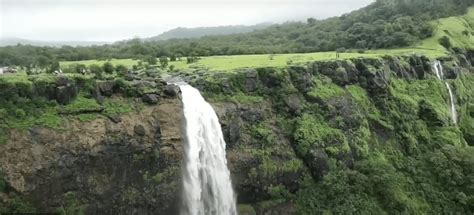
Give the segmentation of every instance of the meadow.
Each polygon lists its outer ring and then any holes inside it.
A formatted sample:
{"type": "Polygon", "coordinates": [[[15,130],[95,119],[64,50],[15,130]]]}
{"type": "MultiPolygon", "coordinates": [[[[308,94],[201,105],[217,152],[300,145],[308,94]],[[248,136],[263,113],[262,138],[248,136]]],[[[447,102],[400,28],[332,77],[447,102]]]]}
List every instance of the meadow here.
{"type": "MultiPolygon", "coordinates": [[[[169,66],[173,65],[175,69],[183,70],[198,69],[205,69],[213,71],[229,71],[244,68],[271,67],[284,67],[290,64],[301,64],[316,61],[325,61],[336,60],[336,52],[319,52],[315,53],[289,54],[271,54],[249,55],[217,56],[202,57],[198,62],[187,64],[185,58],[178,61],[169,62],[169,66]]],[[[366,58],[378,58],[387,55],[411,55],[415,54],[424,55],[433,58],[439,57],[445,55],[445,51],[443,50],[422,49],[414,48],[408,48],[404,49],[392,49],[365,51],[364,53],[350,52],[340,53],[339,59],[366,58]]],[[[72,64],[83,64],[87,66],[94,64],[101,65],[108,61],[114,65],[123,65],[129,68],[138,64],[139,60],[133,59],[111,59],[107,60],[97,60],[71,61],[61,62],[61,67],[66,67],[72,64]]]]}

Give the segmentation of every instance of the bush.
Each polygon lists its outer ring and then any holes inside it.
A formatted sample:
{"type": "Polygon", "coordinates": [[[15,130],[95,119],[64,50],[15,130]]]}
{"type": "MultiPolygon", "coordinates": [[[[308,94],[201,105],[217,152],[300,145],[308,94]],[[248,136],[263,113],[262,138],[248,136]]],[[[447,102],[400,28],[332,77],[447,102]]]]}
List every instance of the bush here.
{"type": "Polygon", "coordinates": [[[105,62],[103,65],[103,71],[109,74],[113,73],[114,69],[114,66],[109,62],[105,62]]]}
{"type": "Polygon", "coordinates": [[[444,36],[439,39],[439,43],[444,47],[449,50],[450,49],[452,48],[452,44],[449,37],[445,36],[444,36]]]}
{"type": "Polygon", "coordinates": [[[16,109],[15,112],[16,117],[20,118],[24,118],[26,115],[25,111],[22,109],[16,109]]]}
{"type": "Polygon", "coordinates": [[[119,73],[123,73],[127,72],[128,68],[124,65],[120,64],[115,67],[115,71],[119,73]]]}

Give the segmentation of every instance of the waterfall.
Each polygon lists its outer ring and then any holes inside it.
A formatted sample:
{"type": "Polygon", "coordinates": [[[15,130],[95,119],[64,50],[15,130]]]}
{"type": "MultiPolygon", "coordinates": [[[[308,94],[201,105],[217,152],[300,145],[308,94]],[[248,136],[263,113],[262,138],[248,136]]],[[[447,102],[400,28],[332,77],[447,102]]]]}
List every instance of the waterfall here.
{"type": "Polygon", "coordinates": [[[454,98],[451,87],[448,82],[445,82],[447,88],[449,92],[451,106],[450,107],[451,116],[454,123],[455,124],[457,124],[457,112],[456,110],[454,98]]]}
{"type": "Polygon", "coordinates": [[[447,81],[444,80],[444,75],[443,68],[440,61],[435,61],[433,66],[436,74],[437,78],[445,83],[446,87],[448,90],[450,98],[450,109],[451,117],[453,121],[454,124],[457,124],[457,112],[456,110],[454,97],[451,86],[450,85],[447,81]]]}
{"type": "Polygon", "coordinates": [[[183,172],[183,205],[181,209],[181,214],[186,215],[190,214],[195,215],[236,215],[236,204],[230,178],[230,173],[227,167],[227,162],[225,154],[225,143],[218,118],[211,105],[205,101],[198,90],[186,84],[180,84],[180,88],[182,93],[183,111],[185,120],[185,160],[183,172]]]}

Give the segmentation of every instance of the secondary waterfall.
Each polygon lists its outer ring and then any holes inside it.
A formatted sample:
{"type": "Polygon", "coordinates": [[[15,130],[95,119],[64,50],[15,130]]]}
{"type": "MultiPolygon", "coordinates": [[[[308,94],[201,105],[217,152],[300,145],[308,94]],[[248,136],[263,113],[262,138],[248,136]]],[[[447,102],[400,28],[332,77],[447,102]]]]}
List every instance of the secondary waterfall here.
{"type": "Polygon", "coordinates": [[[444,79],[444,75],[443,68],[440,61],[435,61],[434,64],[434,68],[436,75],[437,76],[439,80],[444,81],[445,85],[448,90],[450,98],[450,109],[451,117],[453,121],[454,124],[457,124],[457,112],[456,110],[454,97],[450,84],[446,81],[444,79]]]}
{"type": "Polygon", "coordinates": [[[182,94],[183,109],[185,120],[185,166],[183,170],[183,205],[181,210],[181,214],[204,215],[212,214],[219,215],[236,215],[236,204],[230,178],[230,173],[227,167],[227,162],[225,154],[225,143],[218,118],[211,105],[205,101],[198,90],[186,84],[181,84],[180,87],[182,94]]]}

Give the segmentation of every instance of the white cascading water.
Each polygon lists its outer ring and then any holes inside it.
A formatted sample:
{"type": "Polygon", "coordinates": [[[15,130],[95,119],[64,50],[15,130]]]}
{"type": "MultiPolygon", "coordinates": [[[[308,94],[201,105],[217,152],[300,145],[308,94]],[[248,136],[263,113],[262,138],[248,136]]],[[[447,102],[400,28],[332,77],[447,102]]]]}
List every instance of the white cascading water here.
{"type": "Polygon", "coordinates": [[[226,158],[225,143],[217,115],[210,104],[205,101],[198,90],[186,84],[179,84],[182,94],[183,110],[185,121],[185,162],[183,172],[183,204],[181,211],[181,215],[236,215],[236,204],[226,158]]]}
{"type": "Polygon", "coordinates": [[[437,76],[439,80],[444,81],[445,85],[448,90],[450,98],[450,109],[451,117],[453,121],[454,124],[457,124],[457,112],[456,110],[454,97],[450,84],[446,81],[444,79],[444,75],[443,68],[440,61],[435,61],[434,64],[434,68],[436,75],[437,76]]]}

